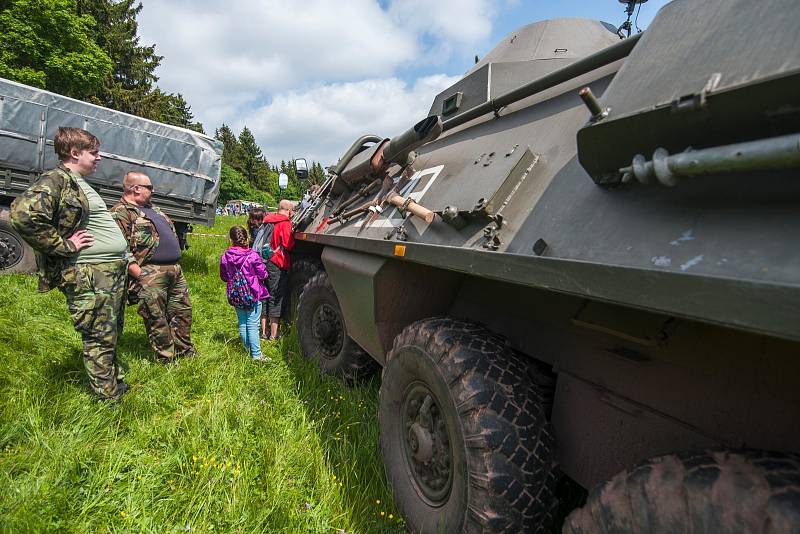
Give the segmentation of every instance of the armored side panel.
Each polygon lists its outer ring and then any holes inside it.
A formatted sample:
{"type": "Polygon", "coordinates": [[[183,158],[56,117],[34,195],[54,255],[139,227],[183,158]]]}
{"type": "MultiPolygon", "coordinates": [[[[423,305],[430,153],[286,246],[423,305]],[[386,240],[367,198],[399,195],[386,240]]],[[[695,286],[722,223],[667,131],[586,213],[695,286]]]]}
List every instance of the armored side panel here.
{"type": "Polygon", "coordinates": [[[14,196],[24,190],[38,174],[59,164],[51,143],[59,126],[79,127],[92,132],[101,140],[101,155],[103,159],[94,174],[88,178],[109,205],[120,197],[122,179],[127,171],[136,170],[148,173],[155,186],[154,200],[177,222],[213,224],[219,186],[222,146],[221,142],[196,132],[147,120],[9,81],[0,79],[0,167],[5,173],[0,178],[0,195],[14,196]]]}
{"type": "Polygon", "coordinates": [[[577,136],[581,164],[598,183],[618,182],[621,177],[620,169],[630,165],[637,154],[650,158],[656,149],[663,148],[670,154],[800,132],[800,34],[795,30],[800,16],[800,2],[753,2],[745,0],[712,0],[704,2],[675,1],[661,10],[601,99],[601,106],[607,110],[607,117],[581,129],[577,136]],[[708,31],[724,19],[726,25],[718,31],[708,31]]]}

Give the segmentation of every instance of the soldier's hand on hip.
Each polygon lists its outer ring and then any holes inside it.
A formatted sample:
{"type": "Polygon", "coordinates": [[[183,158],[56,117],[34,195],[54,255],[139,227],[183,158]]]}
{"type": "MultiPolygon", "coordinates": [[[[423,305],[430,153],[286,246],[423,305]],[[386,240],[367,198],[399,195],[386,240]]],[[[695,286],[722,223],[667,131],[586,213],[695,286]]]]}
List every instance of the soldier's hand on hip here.
{"type": "Polygon", "coordinates": [[[85,248],[92,246],[94,243],[94,239],[92,235],[85,230],[78,230],[71,236],[67,240],[72,243],[75,247],[76,251],[79,251],[85,248]]]}
{"type": "Polygon", "coordinates": [[[128,267],[128,272],[131,277],[135,279],[139,279],[141,275],[142,270],[140,266],[139,265],[135,263],[131,263],[128,267]]]}

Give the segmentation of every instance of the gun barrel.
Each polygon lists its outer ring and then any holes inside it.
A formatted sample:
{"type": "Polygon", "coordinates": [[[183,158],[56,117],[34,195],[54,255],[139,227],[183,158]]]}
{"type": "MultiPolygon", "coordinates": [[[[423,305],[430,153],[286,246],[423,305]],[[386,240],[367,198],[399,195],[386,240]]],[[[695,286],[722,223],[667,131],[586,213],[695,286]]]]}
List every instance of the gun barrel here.
{"type": "Polygon", "coordinates": [[[372,173],[385,170],[390,164],[407,165],[409,154],[417,148],[438,138],[444,129],[440,116],[429,116],[416,124],[411,128],[391,139],[387,139],[353,155],[345,167],[341,169],[340,176],[346,183],[352,187],[363,181],[372,173]]]}
{"type": "Polygon", "coordinates": [[[442,132],[443,127],[441,118],[435,115],[427,117],[408,130],[390,140],[383,152],[383,158],[385,162],[400,164],[405,164],[408,153],[425,144],[436,139],[442,132]]]}

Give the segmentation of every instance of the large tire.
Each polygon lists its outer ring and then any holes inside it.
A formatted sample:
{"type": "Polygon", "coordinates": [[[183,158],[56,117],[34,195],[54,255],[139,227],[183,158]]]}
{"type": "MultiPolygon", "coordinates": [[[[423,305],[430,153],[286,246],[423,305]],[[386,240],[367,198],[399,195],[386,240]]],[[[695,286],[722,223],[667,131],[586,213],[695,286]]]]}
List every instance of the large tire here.
{"type": "Polygon", "coordinates": [[[288,284],[288,320],[292,322],[296,321],[300,296],[306,284],[311,278],[322,270],[322,266],[318,260],[310,259],[301,259],[292,262],[288,284]]]}
{"type": "Polygon", "coordinates": [[[629,471],[622,472],[592,492],[585,506],[569,515],[563,529],[564,533],[579,534],[623,532],[732,534],[738,533],[759,534],[800,533],[800,455],[750,451],[703,451],[695,453],[672,454],[651,459],[629,471]]]}
{"type": "Polygon", "coordinates": [[[373,373],[377,366],[373,359],[353,340],[347,334],[345,324],[337,298],[328,278],[327,273],[323,271],[316,274],[306,283],[299,299],[297,315],[297,328],[301,349],[305,357],[316,361],[323,371],[348,381],[355,381],[373,373]]]}
{"type": "Polygon", "coordinates": [[[434,318],[413,323],[397,336],[384,368],[380,393],[380,440],[384,463],[396,502],[412,532],[427,533],[532,533],[550,531],[555,501],[553,494],[554,480],[553,438],[538,391],[526,377],[526,362],[509,349],[503,340],[481,327],[447,318],[434,318]]]}
{"type": "Polygon", "coordinates": [[[33,250],[22,238],[11,225],[8,219],[9,212],[6,208],[0,211],[0,275],[4,274],[21,273],[31,273],[36,271],[36,265],[35,254],[33,250]]]}

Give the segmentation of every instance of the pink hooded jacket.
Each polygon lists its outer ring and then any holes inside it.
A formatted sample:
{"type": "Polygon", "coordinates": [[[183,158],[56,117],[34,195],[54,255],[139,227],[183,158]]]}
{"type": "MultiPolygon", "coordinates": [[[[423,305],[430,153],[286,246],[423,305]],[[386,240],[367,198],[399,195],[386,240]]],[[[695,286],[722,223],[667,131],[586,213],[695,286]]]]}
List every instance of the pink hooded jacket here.
{"type": "Polygon", "coordinates": [[[220,261],[220,276],[223,281],[227,282],[233,278],[237,270],[241,271],[248,283],[255,299],[259,301],[265,300],[269,297],[269,293],[264,283],[268,275],[263,261],[259,254],[251,249],[232,246],[225,251],[220,261]]]}

